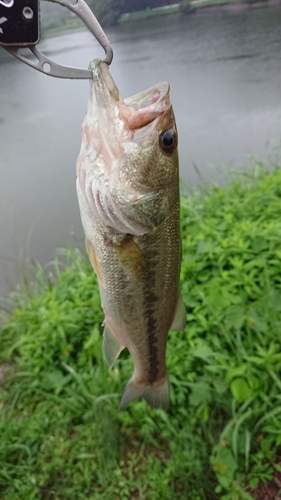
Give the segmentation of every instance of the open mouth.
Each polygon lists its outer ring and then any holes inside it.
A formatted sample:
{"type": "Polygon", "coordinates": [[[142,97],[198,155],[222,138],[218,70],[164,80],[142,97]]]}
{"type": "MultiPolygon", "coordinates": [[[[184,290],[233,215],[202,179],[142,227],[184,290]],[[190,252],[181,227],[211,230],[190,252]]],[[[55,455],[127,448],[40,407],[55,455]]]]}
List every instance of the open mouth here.
{"type": "Polygon", "coordinates": [[[156,108],[160,106],[164,109],[161,110],[164,111],[170,104],[170,98],[169,93],[170,87],[167,82],[162,82],[140,93],[134,95],[128,98],[124,99],[124,101],[127,106],[135,108],[135,110],[147,107],[156,108]]]}
{"type": "Polygon", "coordinates": [[[164,113],[171,106],[170,102],[169,85],[167,82],[162,82],[147,90],[124,100],[127,110],[127,121],[129,129],[132,130],[138,129],[151,123],[164,113]]]}
{"type": "Polygon", "coordinates": [[[114,81],[105,64],[98,60],[94,60],[90,66],[93,72],[93,81],[92,90],[96,100],[97,105],[107,110],[108,114],[110,109],[117,105],[121,118],[127,125],[129,130],[133,131],[141,128],[153,122],[170,108],[170,85],[166,82],[161,82],[146,90],[133,96],[123,100],[114,81]]]}

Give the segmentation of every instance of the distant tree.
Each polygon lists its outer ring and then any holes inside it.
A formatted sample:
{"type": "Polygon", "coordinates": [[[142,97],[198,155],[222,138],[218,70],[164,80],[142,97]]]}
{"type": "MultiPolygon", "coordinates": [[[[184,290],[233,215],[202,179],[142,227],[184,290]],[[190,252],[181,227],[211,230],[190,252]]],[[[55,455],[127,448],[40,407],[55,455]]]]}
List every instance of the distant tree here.
{"type": "Polygon", "coordinates": [[[90,7],[100,23],[104,27],[114,25],[118,20],[120,16],[125,10],[125,6],[126,0],[87,0],[87,2],[90,7]]]}
{"type": "Polygon", "coordinates": [[[124,12],[131,12],[144,10],[148,8],[154,8],[159,7],[165,5],[176,3],[177,0],[124,0],[124,12]]]}
{"type": "Polygon", "coordinates": [[[61,7],[60,5],[47,2],[43,2],[40,6],[40,24],[41,38],[43,38],[49,30],[64,28],[63,27],[66,21],[71,15],[70,11],[64,7],[61,7]]]}
{"type": "Polygon", "coordinates": [[[192,8],[190,0],[181,0],[180,3],[179,10],[184,14],[188,14],[195,10],[192,8]]]}

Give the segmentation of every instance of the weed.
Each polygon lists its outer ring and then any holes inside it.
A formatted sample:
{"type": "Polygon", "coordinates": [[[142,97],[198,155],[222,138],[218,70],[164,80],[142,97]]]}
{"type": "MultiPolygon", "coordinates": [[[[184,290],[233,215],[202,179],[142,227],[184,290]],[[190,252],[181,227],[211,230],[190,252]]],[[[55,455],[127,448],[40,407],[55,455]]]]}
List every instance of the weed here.
{"type": "Polygon", "coordinates": [[[56,500],[161,499],[223,500],[250,499],[249,488],[255,488],[259,482],[273,479],[276,452],[281,443],[280,409],[281,335],[281,221],[281,170],[265,171],[258,162],[255,171],[236,180],[224,188],[213,187],[182,197],[181,218],[183,253],[181,284],[188,322],[184,332],[169,334],[167,356],[171,387],[171,404],[168,411],[150,409],[143,401],[133,402],[125,411],[117,413],[116,408],[121,393],[132,372],[132,360],[126,353],[122,354],[112,370],[108,370],[101,353],[102,315],[96,280],[86,257],[76,250],[62,251],[47,275],[37,264],[32,286],[23,288],[13,295],[14,311],[3,323],[0,334],[0,362],[13,366],[0,393],[0,496],[8,500],[56,500]]]}

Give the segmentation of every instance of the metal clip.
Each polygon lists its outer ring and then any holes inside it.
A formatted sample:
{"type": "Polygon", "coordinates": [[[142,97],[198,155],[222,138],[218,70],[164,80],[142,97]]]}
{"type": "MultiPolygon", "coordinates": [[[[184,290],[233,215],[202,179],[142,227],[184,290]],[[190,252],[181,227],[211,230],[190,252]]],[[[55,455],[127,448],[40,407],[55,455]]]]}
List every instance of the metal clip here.
{"type": "MultiPolygon", "coordinates": [[[[47,75],[59,78],[74,79],[92,79],[92,71],[83,69],[69,67],[58,64],[49,59],[34,46],[24,47],[29,49],[35,56],[37,60],[34,61],[29,59],[20,53],[20,46],[14,47],[3,47],[14,56],[26,64],[39,71],[47,75]]],[[[69,9],[79,17],[89,29],[103,48],[105,52],[105,57],[103,61],[108,65],[111,64],[113,57],[113,52],[110,43],[98,21],[89,7],[84,0],[77,0],[75,4],[73,4],[68,0],[47,0],[61,5],[69,9]]]]}

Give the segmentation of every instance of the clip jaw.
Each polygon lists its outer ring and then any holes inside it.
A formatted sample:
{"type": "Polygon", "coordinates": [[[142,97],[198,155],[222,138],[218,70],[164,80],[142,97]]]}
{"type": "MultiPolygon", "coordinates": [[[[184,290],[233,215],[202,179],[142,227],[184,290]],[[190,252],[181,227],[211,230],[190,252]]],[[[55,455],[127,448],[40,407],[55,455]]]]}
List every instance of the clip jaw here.
{"type": "MultiPolygon", "coordinates": [[[[21,54],[20,49],[24,46],[6,46],[2,45],[5,49],[24,63],[41,72],[47,75],[59,78],[74,79],[92,79],[92,71],[88,70],[64,66],[53,62],[34,46],[30,45],[24,48],[29,48],[31,52],[35,55],[36,60],[31,60],[21,54]]],[[[113,52],[110,43],[98,21],[89,7],[84,0],[76,0],[76,4],[72,4],[70,0],[46,0],[66,7],[78,16],[90,30],[105,51],[105,57],[103,60],[107,65],[111,64],[113,57],[113,52]]]]}

